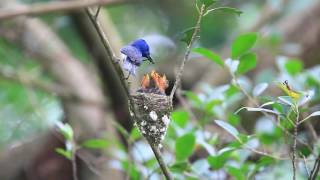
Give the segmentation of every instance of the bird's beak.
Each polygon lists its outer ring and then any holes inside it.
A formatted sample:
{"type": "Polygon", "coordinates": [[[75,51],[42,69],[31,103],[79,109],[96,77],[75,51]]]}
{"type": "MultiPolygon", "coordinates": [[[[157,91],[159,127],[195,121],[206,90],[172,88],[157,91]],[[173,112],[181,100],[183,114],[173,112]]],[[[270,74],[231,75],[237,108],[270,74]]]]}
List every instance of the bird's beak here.
{"type": "Polygon", "coordinates": [[[153,64],[155,64],[153,60],[150,56],[147,57],[148,61],[149,61],[153,64]]]}

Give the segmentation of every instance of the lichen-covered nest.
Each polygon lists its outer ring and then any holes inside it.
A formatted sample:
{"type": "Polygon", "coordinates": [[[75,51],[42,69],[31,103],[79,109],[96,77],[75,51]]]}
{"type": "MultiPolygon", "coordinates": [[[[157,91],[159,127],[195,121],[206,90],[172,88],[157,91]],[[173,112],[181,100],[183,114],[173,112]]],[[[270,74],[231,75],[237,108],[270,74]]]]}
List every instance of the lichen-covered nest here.
{"type": "Polygon", "coordinates": [[[148,141],[154,145],[161,147],[161,142],[164,138],[170,121],[170,116],[172,108],[169,97],[165,95],[161,95],[152,93],[141,93],[137,92],[136,94],[132,96],[134,103],[135,109],[137,116],[135,120],[135,123],[139,129],[142,134],[146,137],[148,141]]]}

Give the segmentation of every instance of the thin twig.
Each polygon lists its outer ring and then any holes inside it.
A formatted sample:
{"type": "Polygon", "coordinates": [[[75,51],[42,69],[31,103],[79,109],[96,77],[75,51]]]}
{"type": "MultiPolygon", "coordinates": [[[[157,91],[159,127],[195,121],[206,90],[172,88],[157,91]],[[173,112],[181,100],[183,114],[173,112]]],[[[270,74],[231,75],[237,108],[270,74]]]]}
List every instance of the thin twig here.
{"type": "Polygon", "coordinates": [[[159,150],[158,146],[156,146],[151,143],[150,144],[150,145],[155,155],[159,165],[163,172],[163,173],[165,176],[167,180],[173,180],[173,178],[170,173],[163,159],[159,150]]]}
{"type": "Polygon", "coordinates": [[[310,172],[308,166],[307,165],[307,161],[305,156],[301,153],[301,157],[302,155],[304,162],[303,160],[305,168],[305,169],[309,178],[310,175],[310,172]]]}
{"type": "Polygon", "coordinates": [[[297,179],[296,178],[296,168],[297,170],[296,163],[296,154],[297,140],[299,120],[299,111],[295,112],[297,113],[296,115],[296,119],[294,123],[294,131],[293,138],[292,153],[292,159],[293,175],[293,180],[297,179]]]}
{"type": "MultiPolygon", "coordinates": [[[[94,15],[88,7],[86,11],[91,21],[96,29],[101,40],[109,56],[109,58],[112,62],[113,66],[120,78],[121,83],[123,87],[124,88],[129,101],[129,105],[130,115],[131,113],[134,120],[138,119],[137,118],[137,114],[136,111],[134,107],[134,102],[131,95],[130,96],[130,91],[125,79],[124,76],[123,72],[118,62],[118,58],[116,57],[106,36],[98,20],[94,18],[94,15]]],[[[173,179],[166,165],[165,165],[158,147],[155,147],[147,140],[152,149],[160,167],[164,175],[167,179],[167,180],[171,180],[173,179]]]]}
{"type": "Polygon", "coordinates": [[[170,94],[170,102],[172,102],[175,92],[180,84],[181,80],[181,78],[184,68],[186,62],[189,58],[189,57],[191,50],[193,44],[195,40],[200,29],[201,20],[205,11],[205,6],[203,3],[202,6],[201,5],[199,16],[190,41],[188,45],[182,62],[181,63],[179,70],[176,75],[176,79],[174,85],[170,94]]]}
{"type": "Polygon", "coordinates": [[[77,150],[77,146],[75,142],[73,144],[75,145],[73,145],[74,147],[72,149],[72,157],[71,161],[72,165],[73,176],[73,180],[78,180],[77,171],[77,165],[76,160],[77,154],[76,156],[77,150]]]}
{"type": "Polygon", "coordinates": [[[0,20],[13,18],[18,16],[27,15],[38,15],[46,13],[59,12],[64,12],[76,10],[87,7],[91,6],[100,5],[112,5],[120,3],[124,3],[124,1],[118,0],[85,0],[87,1],[79,0],[75,0],[71,1],[57,1],[45,3],[39,3],[31,5],[25,5],[17,6],[13,8],[4,8],[0,9],[0,20]]]}
{"type": "Polygon", "coordinates": [[[314,164],[313,168],[309,177],[308,180],[315,180],[319,171],[320,167],[320,156],[318,156],[314,164]]]}
{"type": "Polygon", "coordinates": [[[95,20],[97,20],[101,7],[100,5],[99,5],[96,11],[95,17],[94,15],[95,20]]]}

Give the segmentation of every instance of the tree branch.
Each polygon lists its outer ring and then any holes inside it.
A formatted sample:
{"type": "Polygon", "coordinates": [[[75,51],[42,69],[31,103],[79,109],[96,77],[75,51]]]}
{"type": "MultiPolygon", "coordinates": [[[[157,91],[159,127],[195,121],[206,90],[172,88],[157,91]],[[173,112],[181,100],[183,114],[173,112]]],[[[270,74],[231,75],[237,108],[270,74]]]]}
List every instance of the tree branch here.
{"type": "Polygon", "coordinates": [[[90,6],[99,5],[112,5],[120,3],[121,3],[125,2],[121,0],[85,0],[87,1],[81,0],[76,0],[72,1],[57,1],[46,3],[39,3],[31,5],[22,5],[14,6],[14,8],[4,8],[0,9],[0,20],[13,18],[17,16],[28,15],[38,15],[46,13],[59,12],[64,12],[71,11],[83,8],[90,6]]]}
{"type": "Polygon", "coordinates": [[[181,78],[184,68],[186,62],[189,58],[189,57],[191,50],[193,44],[196,38],[198,33],[200,30],[200,26],[201,20],[205,10],[205,6],[206,5],[202,4],[197,22],[193,33],[189,45],[188,43],[187,49],[184,56],[183,61],[182,61],[178,72],[176,75],[176,79],[174,85],[170,94],[170,101],[172,102],[175,92],[180,84],[181,78]]]}
{"type": "MultiPolygon", "coordinates": [[[[102,28],[97,18],[95,18],[95,14],[91,12],[90,8],[87,8],[86,11],[92,23],[96,29],[104,46],[110,57],[109,58],[112,62],[114,68],[117,72],[121,80],[122,85],[125,90],[129,100],[129,108],[131,113],[132,111],[132,116],[135,120],[137,119],[137,115],[136,111],[134,107],[134,102],[132,96],[130,95],[130,91],[123,73],[122,69],[119,64],[118,61],[119,60],[115,55],[110,45],[109,41],[102,28]]],[[[164,175],[167,179],[167,180],[171,180],[173,179],[167,167],[164,162],[158,147],[155,147],[147,138],[147,141],[151,147],[157,160],[160,167],[164,175]]]]}

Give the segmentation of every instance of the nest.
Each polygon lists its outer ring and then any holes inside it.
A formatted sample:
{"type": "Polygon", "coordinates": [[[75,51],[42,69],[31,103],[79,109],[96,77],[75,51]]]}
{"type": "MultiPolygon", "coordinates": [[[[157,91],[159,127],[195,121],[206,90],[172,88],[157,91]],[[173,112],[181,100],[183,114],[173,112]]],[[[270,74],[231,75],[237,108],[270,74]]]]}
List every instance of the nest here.
{"type": "Polygon", "coordinates": [[[138,128],[143,135],[149,142],[156,146],[161,147],[161,143],[165,136],[170,120],[170,115],[172,111],[172,108],[169,97],[165,95],[156,94],[152,93],[142,93],[138,92],[132,96],[134,102],[135,110],[137,116],[135,119],[135,123],[138,128]]]}

